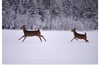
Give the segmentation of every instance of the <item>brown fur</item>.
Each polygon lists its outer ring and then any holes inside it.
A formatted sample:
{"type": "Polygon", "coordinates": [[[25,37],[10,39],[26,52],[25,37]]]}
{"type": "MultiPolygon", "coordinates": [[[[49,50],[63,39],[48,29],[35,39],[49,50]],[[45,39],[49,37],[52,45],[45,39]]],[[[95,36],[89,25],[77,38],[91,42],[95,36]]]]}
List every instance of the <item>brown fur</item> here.
{"type": "Polygon", "coordinates": [[[87,40],[86,31],[85,34],[81,34],[77,33],[75,28],[71,31],[74,33],[74,37],[71,41],[74,39],[77,39],[75,40],[79,39],[83,39],[87,42],[90,42],[87,40]]]}
{"type": "Polygon", "coordinates": [[[46,40],[43,36],[43,34],[42,36],[40,31],[39,27],[37,31],[27,31],[25,27],[25,25],[20,28],[23,29],[24,35],[23,36],[19,38],[19,40],[24,37],[24,40],[22,41],[23,43],[26,38],[27,37],[34,36],[38,36],[41,42],[42,42],[41,36],[46,42],[46,40]]]}

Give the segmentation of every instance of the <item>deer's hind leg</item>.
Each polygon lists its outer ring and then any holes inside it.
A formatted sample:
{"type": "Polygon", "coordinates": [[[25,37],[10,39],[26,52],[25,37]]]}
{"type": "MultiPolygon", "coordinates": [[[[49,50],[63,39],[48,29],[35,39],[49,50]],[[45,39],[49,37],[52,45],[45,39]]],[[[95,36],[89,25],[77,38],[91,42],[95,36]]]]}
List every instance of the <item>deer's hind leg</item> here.
{"type": "Polygon", "coordinates": [[[18,40],[22,39],[24,36],[25,35],[21,36],[18,40]]]}
{"type": "Polygon", "coordinates": [[[86,39],[83,39],[87,42],[90,42],[86,39]]]}
{"type": "Polygon", "coordinates": [[[24,41],[26,38],[26,36],[25,36],[22,42],[24,42],[24,41]]]}
{"type": "Polygon", "coordinates": [[[45,40],[46,42],[46,40],[43,35],[39,35],[45,40]]]}
{"type": "Polygon", "coordinates": [[[40,36],[38,36],[41,42],[42,42],[42,40],[40,36]]]}
{"type": "Polygon", "coordinates": [[[86,39],[88,38],[86,37],[83,39],[87,42],[90,42],[86,39]]]}

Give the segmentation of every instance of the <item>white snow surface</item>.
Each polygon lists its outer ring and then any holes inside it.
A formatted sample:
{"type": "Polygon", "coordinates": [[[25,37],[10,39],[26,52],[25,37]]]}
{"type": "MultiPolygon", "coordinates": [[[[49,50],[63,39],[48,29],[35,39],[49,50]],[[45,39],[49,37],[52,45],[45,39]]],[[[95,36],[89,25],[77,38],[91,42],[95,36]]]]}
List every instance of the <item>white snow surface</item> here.
{"type": "Polygon", "coordinates": [[[73,42],[69,41],[73,38],[73,33],[70,31],[41,31],[41,34],[45,37],[47,41],[45,42],[43,38],[42,39],[42,43],[39,38],[35,36],[31,37],[27,37],[24,42],[22,42],[23,38],[21,40],[17,40],[23,35],[24,35],[22,30],[2,30],[2,47],[3,45],[2,54],[2,63],[5,64],[97,64],[98,62],[98,30],[88,31],[78,32],[81,33],[87,32],[87,38],[89,41],[89,43],[88,43],[83,40],[78,39],[78,41],[76,40],[71,41],[73,42]]]}

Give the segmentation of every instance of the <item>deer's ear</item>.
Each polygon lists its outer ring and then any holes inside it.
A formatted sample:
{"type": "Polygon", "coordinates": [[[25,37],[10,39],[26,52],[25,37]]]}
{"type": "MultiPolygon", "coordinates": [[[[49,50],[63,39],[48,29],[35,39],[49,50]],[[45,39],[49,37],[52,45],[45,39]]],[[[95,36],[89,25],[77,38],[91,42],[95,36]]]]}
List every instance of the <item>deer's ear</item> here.
{"type": "Polygon", "coordinates": [[[76,28],[73,29],[76,30],[76,28]]]}
{"type": "Polygon", "coordinates": [[[25,25],[22,26],[25,27],[25,25]]]}

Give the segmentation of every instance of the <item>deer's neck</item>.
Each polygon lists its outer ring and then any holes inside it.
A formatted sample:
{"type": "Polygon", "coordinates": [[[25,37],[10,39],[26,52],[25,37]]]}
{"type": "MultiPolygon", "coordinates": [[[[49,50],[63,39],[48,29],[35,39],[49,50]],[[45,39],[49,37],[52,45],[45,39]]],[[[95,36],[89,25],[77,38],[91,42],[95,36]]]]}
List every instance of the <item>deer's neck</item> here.
{"type": "Polygon", "coordinates": [[[23,30],[23,31],[25,35],[26,30],[25,27],[23,30]]]}
{"type": "Polygon", "coordinates": [[[74,35],[78,34],[76,33],[78,32],[74,31],[74,35]]]}

